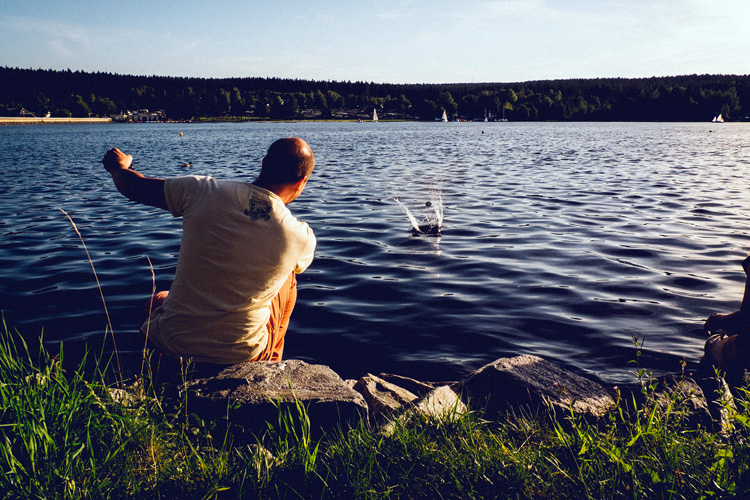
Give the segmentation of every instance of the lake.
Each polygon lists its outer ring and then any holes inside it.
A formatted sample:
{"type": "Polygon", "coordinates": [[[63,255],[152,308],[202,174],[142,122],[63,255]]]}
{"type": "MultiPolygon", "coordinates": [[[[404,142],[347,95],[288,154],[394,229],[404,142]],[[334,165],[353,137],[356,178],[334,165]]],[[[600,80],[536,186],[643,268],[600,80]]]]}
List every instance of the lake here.
{"type": "Polygon", "coordinates": [[[680,370],[681,359],[694,369],[706,340],[697,330],[711,312],[737,310],[745,284],[740,262],[750,250],[748,177],[750,173],[750,124],[596,123],[296,123],[0,126],[0,155],[4,176],[0,206],[0,306],[7,322],[29,339],[43,333],[47,345],[102,347],[108,319],[82,242],[61,209],[70,215],[81,234],[99,278],[121,356],[126,364],[137,357],[144,341],[137,331],[154,278],[157,289],[167,289],[173,276],[180,242],[180,221],[168,213],[129,202],[117,192],[99,160],[114,145],[133,155],[136,170],[159,177],[198,174],[253,181],[268,144],[283,136],[299,136],[308,141],[316,155],[317,167],[302,196],[289,207],[295,215],[310,224],[319,240],[314,263],[299,279],[299,296],[287,339],[285,356],[328,365],[345,378],[386,371],[429,380],[454,380],[503,355],[534,354],[607,384],[633,384],[634,335],[645,340],[641,366],[657,373],[680,370]],[[441,199],[445,222],[440,236],[413,235],[409,221],[394,197],[423,219],[441,199]]]}

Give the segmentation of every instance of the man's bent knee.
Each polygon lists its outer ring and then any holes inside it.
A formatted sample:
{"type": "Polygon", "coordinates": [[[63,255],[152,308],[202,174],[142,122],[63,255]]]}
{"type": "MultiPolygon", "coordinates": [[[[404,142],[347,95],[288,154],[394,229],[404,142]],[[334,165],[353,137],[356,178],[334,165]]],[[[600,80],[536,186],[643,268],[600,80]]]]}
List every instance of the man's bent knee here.
{"type": "Polygon", "coordinates": [[[160,291],[155,294],[149,299],[148,299],[144,305],[147,315],[150,316],[151,312],[155,309],[163,304],[168,294],[168,291],[160,291]]]}

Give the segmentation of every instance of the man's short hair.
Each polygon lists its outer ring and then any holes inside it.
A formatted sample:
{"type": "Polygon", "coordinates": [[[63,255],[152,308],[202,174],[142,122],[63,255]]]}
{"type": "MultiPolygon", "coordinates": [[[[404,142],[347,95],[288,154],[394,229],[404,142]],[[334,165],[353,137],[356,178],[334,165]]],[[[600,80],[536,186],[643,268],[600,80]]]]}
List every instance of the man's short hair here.
{"type": "Polygon", "coordinates": [[[262,161],[261,175],[266,182],[277,184],[294,184],[311,173],[315,164],[314,154],[304,140],[296,138],[284,138],[276,141],[271,145],[262,161]]]}

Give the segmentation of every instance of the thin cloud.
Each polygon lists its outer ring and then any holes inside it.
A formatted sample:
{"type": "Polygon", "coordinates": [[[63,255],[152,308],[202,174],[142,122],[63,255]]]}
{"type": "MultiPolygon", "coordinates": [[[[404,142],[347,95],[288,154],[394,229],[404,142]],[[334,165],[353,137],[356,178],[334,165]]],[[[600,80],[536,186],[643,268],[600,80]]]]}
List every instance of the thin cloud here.
{"type": "Polygon", "coordinates": [[[89,28],[47,19],[27,17],[10,16],[0,20],[0,24],[6,28],[21,33],[34,33],[44,35],[56,40],[63,40],[80,44],[89,45],[92,43],[95,37],[89,28]]]}
{"type": "Polygon", "coordinates": [[[53,39],[48,41],[48,44],[53,53],[61,57],[69,58],[74,56],[74,51],[67,47],[64,41],[59,39],[53,39]]]}
{"type": "Polygon", "coordinates": [[[483,2],[479,4],[481,10],[486,13],[490,13],[503,14],[512,13],[516,14],[521,13],[538,13],[542,11],[548,10],[543,0],[497,0],[493,1],[483,2]]]}
{"type": "Polygon", "coordinates": [[[204,44],[202,38],[194,38],[187,42],[182,34],[176,34],[172,31],[167,31],[162,36],[163,40],[158,43],[163,47],[173,47],[175,52],[193,52],[204,44]]]}
{"type": "MultiPolygon", "coordinates": [[[[377,10],[375,14],[376,18],[387,21],[390,20],[413,19],[417,13],[413,7],[416,3],[412,0],[403,0],[401,1],[381,3],[375,7],[377,10]]],[[[434,5],[430,5],[430,9],[434,9],[434,5]]]]}

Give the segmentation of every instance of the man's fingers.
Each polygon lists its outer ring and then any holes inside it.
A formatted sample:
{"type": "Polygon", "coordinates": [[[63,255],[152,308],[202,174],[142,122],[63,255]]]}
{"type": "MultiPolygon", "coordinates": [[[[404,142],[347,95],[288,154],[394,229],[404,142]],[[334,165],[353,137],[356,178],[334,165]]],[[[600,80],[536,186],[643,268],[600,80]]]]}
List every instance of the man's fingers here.
{"type": "Polygon", "coordinates": [[[123,166],[126,168],[130,167],[132,163],[132,155],[127,155],[121,151],[117,148],[112,148],[106,152],[101,162],[107,167],[108,166],[113,167],[118,164],[123,166]]]}

